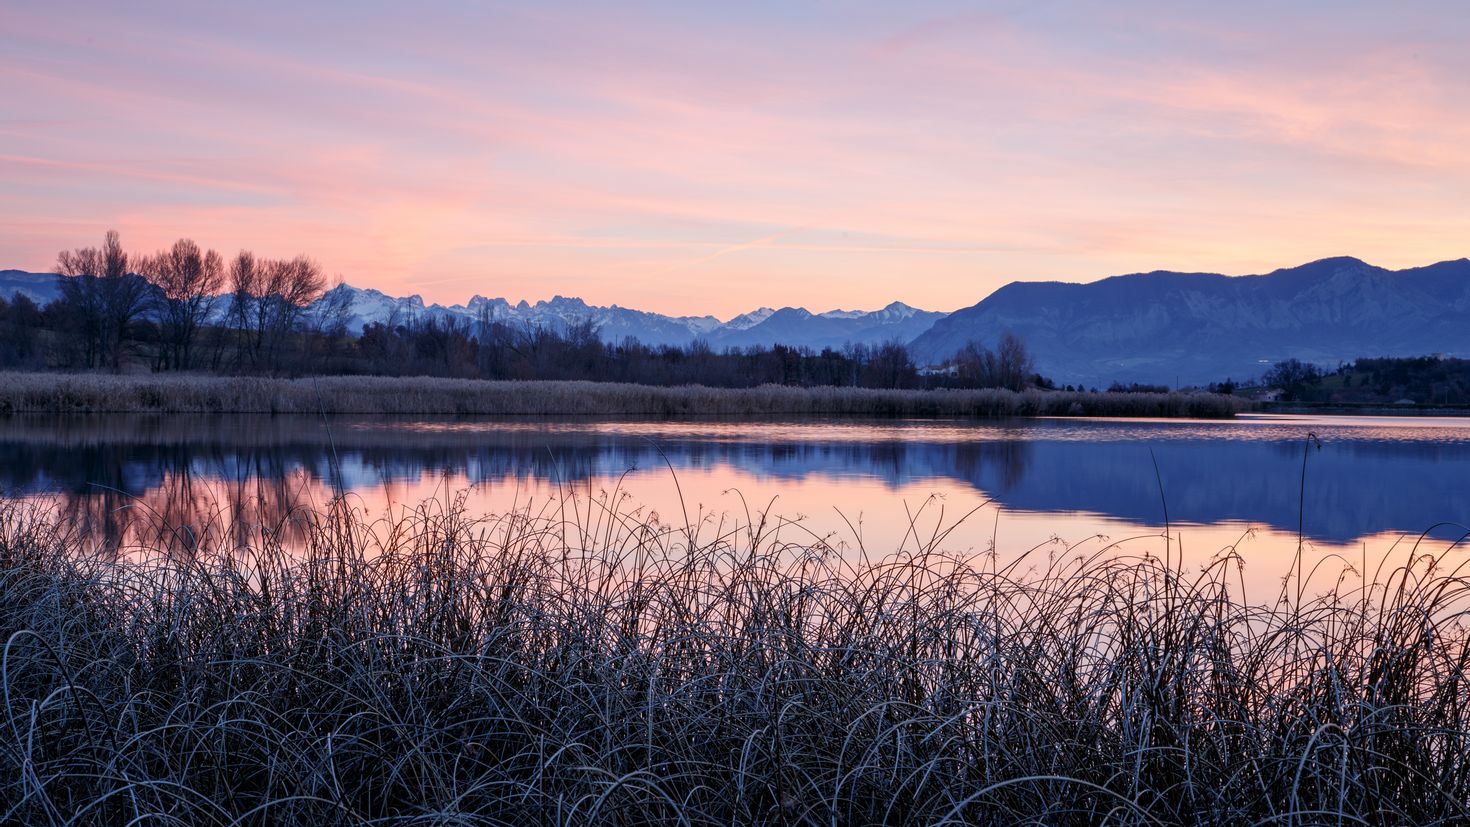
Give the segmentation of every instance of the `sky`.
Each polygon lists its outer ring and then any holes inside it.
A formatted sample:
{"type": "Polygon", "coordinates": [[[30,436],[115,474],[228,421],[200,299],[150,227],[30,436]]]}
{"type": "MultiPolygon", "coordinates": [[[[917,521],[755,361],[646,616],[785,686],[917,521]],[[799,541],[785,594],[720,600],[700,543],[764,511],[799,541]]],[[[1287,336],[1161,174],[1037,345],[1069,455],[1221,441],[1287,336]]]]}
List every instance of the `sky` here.
{"type": "Polygon", "coordinates": [[[730,316],[763,305],[873,310],[895,300],[938,311],[971,305],[1010,280],[1082,281],[1152,269],[1253,273],[1341,254],[1396,268],[1470,255],[1470,8],[1464,2],[827,2],[651,3],[107,2],[0,0],[0,268],[50,270],[60,249],[98,243],[110,227],[140,253],[188,236],[228,255],[243,247],[265,256],[310,255],[352,284],[452,304],[477,294],[535,301],[558,294],[664,313],[730,316]]]}

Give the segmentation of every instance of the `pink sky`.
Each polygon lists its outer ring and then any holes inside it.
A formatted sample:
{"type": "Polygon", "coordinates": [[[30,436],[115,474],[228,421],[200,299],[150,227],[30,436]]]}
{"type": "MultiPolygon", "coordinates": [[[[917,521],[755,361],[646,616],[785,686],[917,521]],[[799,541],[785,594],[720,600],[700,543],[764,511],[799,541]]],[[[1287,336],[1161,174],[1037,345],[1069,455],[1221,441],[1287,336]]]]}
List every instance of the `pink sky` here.
{"type": "Polygon", "coordinates": [[[244,246],[271,257],[307,252],[353,284],[450,303],[477,294],[534,300],[561,294],[662,312],[731,315],[765,304],[872,309],[895,299],[941,311],[971,304],[1011,279],[1085,280],[1153,268],[1246,273],[1343,253],[1395,268],[1470,255],[1470,7],[1460,3],[1346,4],[1004,3],[631,4],[326,4],[68,3],[13,0],[0,12],[0,268],[50,269],[59,249],[98,242],[108,227],[144,252],[186,235],[228,254],[244,246]]]}

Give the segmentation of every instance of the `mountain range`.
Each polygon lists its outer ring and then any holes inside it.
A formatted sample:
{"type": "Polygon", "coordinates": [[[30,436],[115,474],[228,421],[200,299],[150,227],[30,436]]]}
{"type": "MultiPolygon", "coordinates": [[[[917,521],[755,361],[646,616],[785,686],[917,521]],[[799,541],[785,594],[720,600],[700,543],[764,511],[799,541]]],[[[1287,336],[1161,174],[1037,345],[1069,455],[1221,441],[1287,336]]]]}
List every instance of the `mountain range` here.
{"type": "MultiPolygon", "coordinates": [[[[342,284],[333,290],[346,292],[347,330],[357,333],[372,322],[401,323],[414,319],[452,319],[474,323],[482,319],[520,327],[543,327],[563,331],[573,325],[590,321],[604,341],[618,343],[631,336],[646,344],[685,346],[700,338],[716,349],[781,344],[818,349],[830,346],[838,349],[848,343],[877,344],[894,341],[905,343],[926,330],[945,313],[920,310],[896,301],[877,311],[833,310],[816,314],[804,308],[759,308],[722,322],[715,316],[669,316],[622,307],[591,305],[580,299],[556,296],[546,301],[512,303],[503,298],[488,298],[477,295],[462,305],[426,304],[420,295],[395,297],[378,290],[342,284]]],[[[0,273],[0,298],[22,293],[43,306],[60,296],[59,275],[3,269],[0,273]]]]}
{"type": "Polygon", "coordinates": [[[992,346],[1004,330],[1012,331],[1026,343],[1040,372],[1060,382],[1104,385],[1115,380],[1189,385],[1227,378],[1253,379],[1276,361],[1292,358],[1329,367],[1361,357],[1470,354],[1470,260],[1462,259],[1393,272],[1350,257],[1325,259],[1263,275],[1231,277],[1222,275],[1160,271],[1120,276],[1090,283],[1018,282],[1008,284],[975,305],[949,314],[909,343],[910,353],[920,362],[942,360],[972,339],[992,346]]]}
{"type": "Polygon", "coordinates": [[[348,329],[357,331],[370,322],[432,317],[451,317],[473,322],[483,319],[514,325],[542,326],[562,330],[571,325],[591,321],[604,341],[617,343],[631,336],[646,344],[685,346],[700,338],[716,348],[782,344],[819,349],[828,346],[839,348],[848,343],[876,344],[889,341],[908,342],[926,330],[945,313],[919,310],[896,301],[877,311],[834,310],[815,314],[803,308],[759,308],[723,322],[713,316],[668,316],[617,306],[592,306],[580,299],[557,296],[548,301],[510,303],[507,299],[475,296],[463,305],[426,304],[420,296],[392,297],[377,290],[341,285],[337,289],[350,293],[348,329]]]}
{"type": "Polygon", "coordinates": [[[60,297],[60,276],[52,273],[36,273],[13,269],[0,270],[0,297],[8,302],[17,293],[25,295],[41,307],[60,297]]]}
{"type": "MultiPolygon", "coordinates": [[[[434,317],[558,328],[590,321],[605,341],[618,342],[630,336],[652,345],[686,345],[700,338],[716,349],[778,343],[816,348],[854,343],[904,342],[918,364],[942,364],[970,340],[992,347],[1006,330],[1020,336],[1034,357],[1037,371],[1059,382],[1102,386],[1114,381],[1183,385],[1258,377],[1271,363],[1292,357],[1328,367],[1364,356],[1470,355],[1470,260],[1460,259],[1396,272],[1341,256],[1251,277],[1162,271],[1117,276],[1089,283],[1012,282],[972,306],[949,314],[915,309],[898,301],[875,311],[834,310],[818,313],[795,307],[763,307],[723,321],[713,316],[669,316],[612,305],[603,307],[560,296],[534,303],[476,296],[463,305],[426,304],[420,296],[394,297],[377,290],[342,285],[335,289],[348,292],[349,330],[358,331],[367,323],[434,317]]],[[[56,275],[0,270],[0,297],[22,291],[42,305],[59,295],[56,275]]]]}

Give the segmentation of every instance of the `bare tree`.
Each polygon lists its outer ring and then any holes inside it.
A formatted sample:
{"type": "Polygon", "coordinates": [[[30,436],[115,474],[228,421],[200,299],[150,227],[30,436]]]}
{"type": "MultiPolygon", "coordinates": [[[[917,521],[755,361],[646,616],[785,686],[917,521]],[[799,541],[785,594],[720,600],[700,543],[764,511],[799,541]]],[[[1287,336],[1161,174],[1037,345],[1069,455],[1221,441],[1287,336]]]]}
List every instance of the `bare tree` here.
{"type": "Polygon", "coordinates": [[[876,387],[899,388],[912,386],[916,373],[916,369],[905,347],[900,342],[890,341],[879,345],[871,351],[871,358],[866,370],[869,384],[876,387]]]}
{"type": "Polygon", "coordinates": [[[103,270],[101,282],[108,350],[114,371],[120,370],[122,354],[136,322],[146,310],[149,287],[144,279],[128,271],[128,256],[122,249],[118,233],[110,229],[106,234],[102,251],[103,270]]]}
{"type": "Polygon", "coordinates": [[[89,247],[58,253],[57,270],[63,277],[61,284],[63,303],[80,340],[84,361],[89,368],[110,365],[114,370],[120,369],[122,356],[134,325],[145,309],[148,288],[146,283],[128,271],[129,256],[123,251],[117,231],[108,230],[102,248],[89,247]]]}
{"type": "Polygon", "coordinates": [[[96,247],[59,252],[56,266],[61,278],[61,300],[69,323],[78,337],[76,343],[80,348],[82,361],[87,368],[94,368],[105,361],[105,307],[100,280],[104,267],[102,254],[96,247]]]}
{"type": "Polygon", "coordinates": [[[997,350],[998,380],[1001,387],[1016,391],[1024,390],[1033,373],[1034,363],[1022,340],[1009,330],[1002,334],[997,350]]]}
{"type": "Polygon", "coordinates": [[[270,296],[273,300],[272,323],[270,361],[273,367],[279,367],[279,347],[297,328],[307,307],[319,298],[326,287],[326,278],[322,274],[322,266],[306,256],[298,256],[288,261],[276,261],[276,265],[270,272],[270,296]]]}
{"type": "Polygon", "coordinates": [[[1283,390],[1285,398],[1289,400],[1298,400],[1304,395],[1308,387],[1320,384],[1325,375],[1321,368],[1312,363],[1304,363],[1294,357],[1274,364],[1262,377],[1264,385],[1277,387],[1283,390]]]}
{"type": "Polygon", "coordinates": [[[188,369],[191,365],[192,349],[200,329],[209,319],[210,313],[224,282],[224,267],[222,258],[213,249],[204,253],[192,239],[180,239],[169,249],[146,259],[140,269],[159,291],[160,324],[163,340],[162,367],[174,369],[188,369]]]}
{"type": "Polygon", "coordinates": [[[332,288],[323,292],[303,310],[301,327],[306,335],[302,337],[303,354],[314,371],[319,371],[330,365],[335,358],[351,348],[348,332],[348,322],[352,305],[352,293],[339,275],[335,280],[332,288]]]}
{"type": "Polygon", "coordinates": [[[262,268],[251,251],[241,250],[230,264],[230,283],[231,297],[227,317],[229,326],[234,333],[236,348],[236,369],[242,368],[247,360],[253,363],[255,359],[252,322],[256,305],[259,300],[262,268]]]}
{"type": "Polygon", "coordinates": [[[265,269],[257,317],[257,345],[272,370],[280,368],[281,347],[291,333],[297,330],[306,309],[324,293],[325,279],[319,264],[303,254],[293,259],[272,261],[265,269]]]}
{"type": "Polygon", "coordinates": [[[969,341],[957,352],[954,359],[957,369],[957,377],[963,386],[974,387],[995,387],[999,385],[997,361],[994,352],[974,341],[969,341]]]}
{"type": "Polygon", "coordinates": [[[974,387],[994,387],[1020,391],[1026,387],[1033,373],[1033,361],[1022,340],[1010,331],[1005,331],[1002,335],[995,352],[974,341],[967,342],[955,355],[959,381],[964,385],[974,387]]]}

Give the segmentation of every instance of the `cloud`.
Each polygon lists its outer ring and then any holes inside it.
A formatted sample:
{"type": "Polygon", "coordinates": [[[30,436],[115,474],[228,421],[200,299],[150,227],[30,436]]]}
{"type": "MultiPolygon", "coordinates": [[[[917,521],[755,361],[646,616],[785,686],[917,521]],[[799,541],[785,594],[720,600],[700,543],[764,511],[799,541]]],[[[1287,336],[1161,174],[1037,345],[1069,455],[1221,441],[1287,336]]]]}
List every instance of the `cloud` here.
{"type": "Polygon", "coordinates": [[[1390,12],[1352,6],[1329,17],[1268,5],[1204,9],[1138,1],[1096,6],[1026,3],[975,11],[945,2],[775,9],[550,4],[521,10],[435,6],[417,11],[268,2],[226,7],[157,3],[97,8],[31,4],[9,11],[0,42],[0,199],[6,266],[46,267],[63,237],[81,245],[113,225],[145,248],[184,234],[225,250],[245,246],[273,256],[308,251],[355,283],[455,302],[466,289],[529,297],[560,292],[666,311],[734,315],[760,290],[759,303],[879,306],[895,298],[936,307],[966,306],[1011,278],[1084,278],[1157,267],[1244,272],[1345,252],[1397,265],[1458,256],[1470,225],[1470,67],[1461,49],[1467,21],[1426,2],[1390,12]]]}

